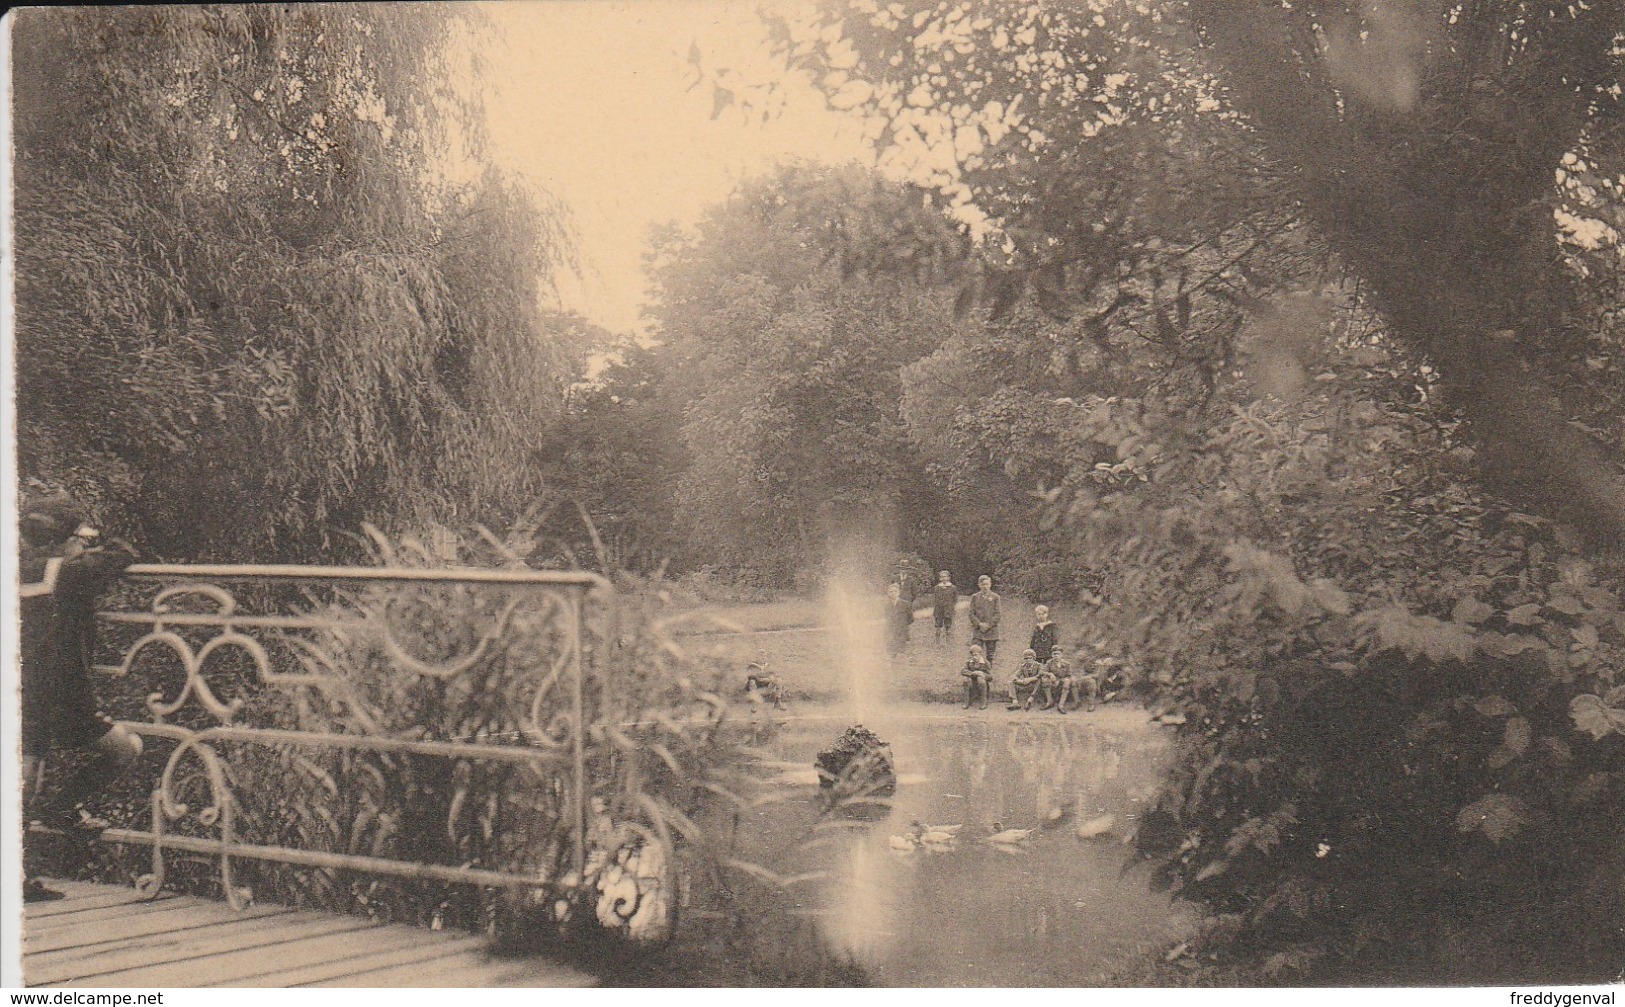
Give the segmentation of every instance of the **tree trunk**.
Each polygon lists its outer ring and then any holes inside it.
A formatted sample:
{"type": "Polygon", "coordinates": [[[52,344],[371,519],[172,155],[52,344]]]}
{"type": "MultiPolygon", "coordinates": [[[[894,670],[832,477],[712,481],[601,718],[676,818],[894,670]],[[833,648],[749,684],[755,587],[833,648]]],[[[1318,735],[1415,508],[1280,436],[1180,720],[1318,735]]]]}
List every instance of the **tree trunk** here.
{"type": "MultiPolygon", "coordinates": [[[[1574,279],[1560,270],[1545,200],[1554,170],[1579,138],[1597,87],[1609,73],[1614,34],[1621,26],[1621,0],[1598,0],[1574,18],[1565,10],[1529,38],[1530,50],[1512,67],[1499,46],[1472,48],[1487,35],[1500,39],[1499,21],[1473,10],[1483,23],[1445,30],[1442,10],[1412,10],[1388,52],[1372,41],[1351,46],[1357,80],[1306,32],[1301,17],[1265,0],[1194,0],[1193,10],[1204,37],[1216,53],[1233,96],[1277,158],[1296,167],[1305,205],[1333,247],[1368,283],[1398,337],[1438,366],[1446,397],[1466,418],[1477,443],[1485,486],[1547,515],[1571,522],[1596,542],[1625,538],[1625,480],[1597,442],[1568,422],[1547,377],[1521,346],[1551,348],[1565,340],[1574,279]]],[[[1330,10],[1315,17],[1331,38],[1340,30],[1339,14],[1330,10]]]]}

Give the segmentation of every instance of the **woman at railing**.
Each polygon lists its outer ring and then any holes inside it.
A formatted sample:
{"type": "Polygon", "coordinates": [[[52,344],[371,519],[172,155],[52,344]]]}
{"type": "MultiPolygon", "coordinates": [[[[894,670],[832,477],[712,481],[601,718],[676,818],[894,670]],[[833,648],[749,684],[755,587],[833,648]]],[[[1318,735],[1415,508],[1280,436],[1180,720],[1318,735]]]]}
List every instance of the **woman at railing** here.
{"type": "MultiPolygon", "coordinates": [[[[105,548],[93,545],[98,533],[84,524],[80,508],[65,494],[30,493],[24,502],[21,522],[20,587],[23,761],[25,796],[37,797],[43,760],[52,748],[83,749],[93,753],[40,807],[30,809],[48,829],[57,832],[61,847],[59,869],[71,870],[88,855],[90,839],[103,824],[78,807],[134,762],[142,751],[141,739],[99,711],[90,676],[96,598],[137,557],[126,543],[112,539],[105,548]]],[[[63,897],[35,878],[25,883],[24,901],[44,901],[63,897]]]]}

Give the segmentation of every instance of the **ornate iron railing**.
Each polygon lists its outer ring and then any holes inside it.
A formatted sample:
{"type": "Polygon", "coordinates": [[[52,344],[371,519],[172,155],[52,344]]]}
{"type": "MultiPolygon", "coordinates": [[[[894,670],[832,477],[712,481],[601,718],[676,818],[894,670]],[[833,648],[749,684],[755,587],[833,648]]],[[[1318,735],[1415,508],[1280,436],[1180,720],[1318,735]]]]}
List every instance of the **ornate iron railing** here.
{"type": "MultiPolygon", "coordinates": [[[[128,568],[117,606],[99,614],[104,641],[119,658],[99,670],[159,685],[144,697],[144,718],[121,720],[127,728],[169,749],[151,793],[150,828],[111,828],[102,833],[107,841],[152,847],[152,871],[137,882],[142,890],[155,896],[166,881],[166,851],[217,857],[224,896],[236,907],[245,897],[233,877],[233,860],[242,859],[483,886],[534,887],[546,882],[533,871],[405,859],[353,849],[309,849],[282,842],[252,842],[239,833],[234,754],[253,748],[280,752],[359,753],[382,759],[428,759],[516,766],[556,800],[559,823],[568,825],[570,863],[579,878],[587,857],[589,818],[584,695],[596,656],[589,614],[613,618],[613,593],[605,579],[588,573],[479,569],[139,565],[128,568]],[[483,722],[470,737],[394,720],[376,690],[378,678],[393,679],[389,688],[424,688],[441,697],[460,687],[471,703],[483,700],[478,690],[500,682],[512,713],[499,723],[483,722]],[[368,654],[371,672],[357,673],[355,654],[368,654]]],[[[307,757],[298,760],[336,794],[340,784],[307,757]]]]}

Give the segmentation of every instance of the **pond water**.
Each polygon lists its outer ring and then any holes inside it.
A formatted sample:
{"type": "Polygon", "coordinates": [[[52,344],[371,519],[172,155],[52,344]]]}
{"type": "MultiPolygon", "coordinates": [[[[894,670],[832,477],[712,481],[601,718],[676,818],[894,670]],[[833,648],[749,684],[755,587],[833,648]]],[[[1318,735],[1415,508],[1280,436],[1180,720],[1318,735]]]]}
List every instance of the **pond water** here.
{"type": "Polygon", "coordinates": [[[1168,752],[1168,737],[1139,710],[1110,706],[1091,713],[964,711],[944,705],[890,704],[861,721],[891,745],[900,783],[888,809],[851,828],[816,827],[821,818],[812,760],[853,722],[850,710],[798,708],[774,721],[758,746],[768,784],[783,799],[759,809],[738,833],[743,849],[785,874],[821,871],[824,877],[795,885],[797,912],[810,915],[830,945],[853,954],[878,984],[904,986],[1097,985],[1141,956],[1175,943],[1195,925],[1195,912],[1150,888],[1148,867],[1133,853],[1129,838],[1148,805],[1168,752]],[[960,826],[954,842],[908,846],[914,822],[960,826]],[[1031,835],[1015,843],[989,842],[996,823],[1003,829],[1034,829],[1031,835]]]}

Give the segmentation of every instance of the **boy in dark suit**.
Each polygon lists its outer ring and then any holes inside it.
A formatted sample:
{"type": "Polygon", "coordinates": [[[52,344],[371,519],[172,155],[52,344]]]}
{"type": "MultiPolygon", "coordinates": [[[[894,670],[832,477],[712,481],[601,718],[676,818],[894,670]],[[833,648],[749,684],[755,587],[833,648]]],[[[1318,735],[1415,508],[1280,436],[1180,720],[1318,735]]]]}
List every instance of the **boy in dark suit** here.
{"type": "Polygon", "coordinates": [[[973,625],[972,641],[982,646],[989,663],[993,662],[1000,636],[999,626],[1001,611],[1001,600],[999,595],[992,590],[992,579],[984,575],[978,578],[979,591],[971,597],[970,612],[973,625]]]}
{"type": "Polygon", "coordinates": [[[952,630],[958,595],[957,588],[952,582],[950,573],[945,570],[939,572],[937,584],[932,588],[933,600],[934,640],[939,644],[952,641],[952,630]]]}
{"type": "Polygon", "coordinates": [[[1059,639],[1059,630],[1055,623],[1049,620],[1049,608],[1044,605],[1036,605],[1035,610],[1035,626],[1029,641],[1029,648],[1033,650],[1039,663],[1044,664],[1050,660],[1053,648],[1059,639]]]}

